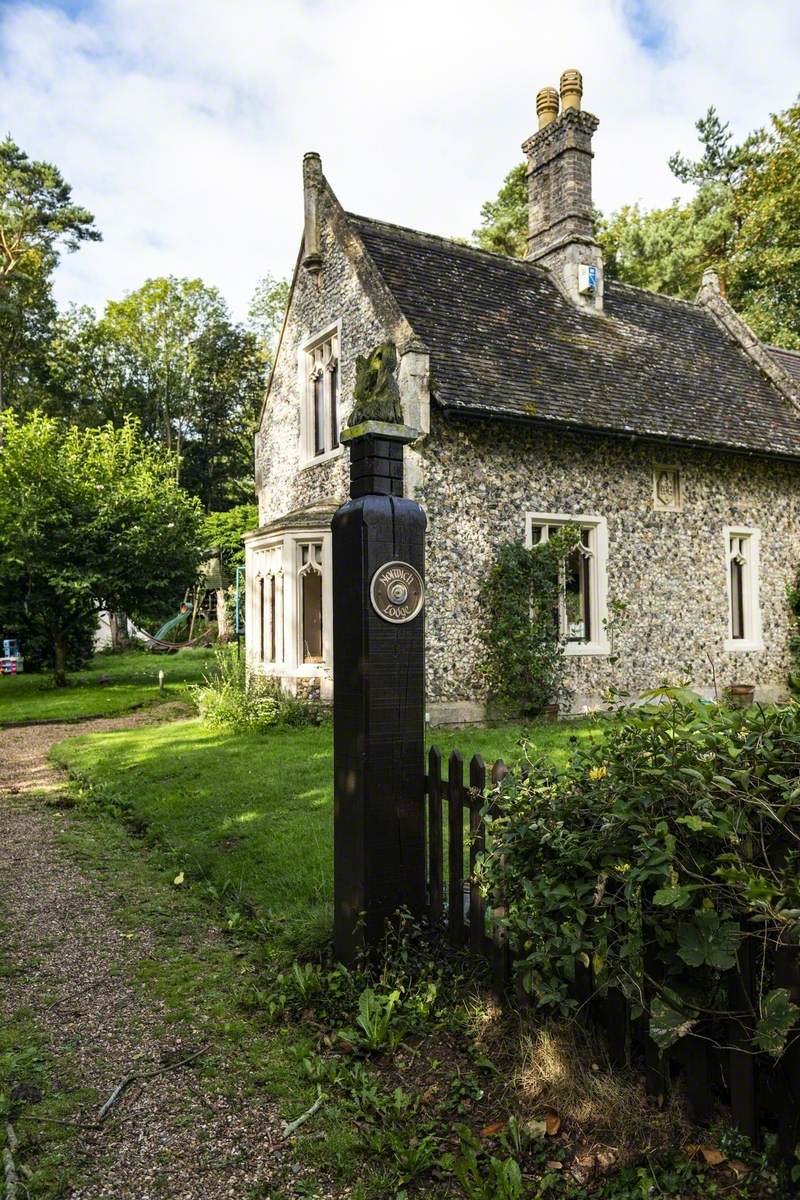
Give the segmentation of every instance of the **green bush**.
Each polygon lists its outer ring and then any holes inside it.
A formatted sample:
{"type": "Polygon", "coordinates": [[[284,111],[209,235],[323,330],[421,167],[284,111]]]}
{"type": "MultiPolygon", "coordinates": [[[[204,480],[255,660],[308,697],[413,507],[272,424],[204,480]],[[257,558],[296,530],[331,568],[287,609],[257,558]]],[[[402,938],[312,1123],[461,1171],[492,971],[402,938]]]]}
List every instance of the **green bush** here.
{"type": "MultiPolygon", "coordinates": [[[[0,638],[17,638],[24,661],[24,669],[27,673],[52,670],[54,665],[53,635],[43,615],[37,611],[28,612],[23,599],[0,607],[0,638]]],[[[65,635],[66,670],[78,670],[92,659],[97,628],[97,615],[90,612],[75,622],[65,635]]]]}
{"type": "Polygon", "coordinates": [[[249,675],[244,657],[238,657],[234,646],[219,646],[216,651],[214,669],[193,692],[193,699],[204,722],[212,728],[226,729],[233,732],[261,732],[278,727],[293,727],[321,723],[320,708],[286,692],[278,680],[249,675]]]}
{"type": "Polygon", "coordinates": [[[651,694],[646,705],[617,713],[608,736],[575,750],[573,761],[561,775],[545,762],[537,763],[526,781],[507,779],[502,786],[499,817],[491,823],[490,847],[480,868],[488,892],[505,891],[506,922],[525,988],[538,1005],[568,1012],[575,1005],[568,993],[577,960],[592,967],[598,987],[616,986],[649,1015],[651,1034],[664,1049],[690,1030],[725,1038],[729,978],[746,943],[754,954],[756,986],[755,1041],[760,1050],[779,1055],[800,1012],[773,976],[776,947],[797,942],[800,931],[800,704],[738,710],[707,704],[686,690],[665,688],[651,694]]]}

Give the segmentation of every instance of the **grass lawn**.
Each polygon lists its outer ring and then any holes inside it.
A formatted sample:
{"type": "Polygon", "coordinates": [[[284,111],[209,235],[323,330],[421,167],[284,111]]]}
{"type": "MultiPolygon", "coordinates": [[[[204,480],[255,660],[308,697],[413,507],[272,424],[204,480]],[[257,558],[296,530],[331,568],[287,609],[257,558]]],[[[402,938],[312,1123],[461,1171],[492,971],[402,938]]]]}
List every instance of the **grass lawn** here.
{"type": "MultiPolygon", "coordinates": [[[[231,899],[241,895],[271,919],[290,945],[317,938],[329,929],[332,891],[332,727],[276,731],[270,734],[234,735],[211,731],[196,719],[68,740],[55,748],[53,756],[100,795],[122,805],[129,819],[173,850],[175,871],[184,870],[187,881],[205,880],[230,890],[231,899]]],[[[593,721],[576,721],[435,732],[434,740],[445,756],[457,748],[467,757],[479,751],[488,763],[499,757],[511,762],[519,753],[520,738],[529,736],[533,744],[561,763],[571,751],[570,737],[588,738],[598,731],[593,721]]]]}
{"type": "Polygon", "coordinates": [[[0,676],[0,725],[31,721],[74,721],[94,717],[112,716],[167,700],[175,700],[185,695],[189,685],[200,682],[214,662],[214,650],[194,647],[174,655],[156,655],[138,650],[117,654],[101,654],[95,657],[86,669],[70,674],[68,688],[54,688],[51,674],[24,674],[17,676],[0,676]],[[164,670],[165,682],[163,697],[159,691],[158,670],[164,670]]]}

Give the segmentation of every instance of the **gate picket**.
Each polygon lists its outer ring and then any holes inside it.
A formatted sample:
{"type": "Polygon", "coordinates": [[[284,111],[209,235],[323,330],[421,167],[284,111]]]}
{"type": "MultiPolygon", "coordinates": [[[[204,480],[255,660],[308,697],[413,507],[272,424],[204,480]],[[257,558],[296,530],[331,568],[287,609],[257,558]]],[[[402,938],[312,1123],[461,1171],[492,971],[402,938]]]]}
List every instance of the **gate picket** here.
{"type": "Polygon", "coordinates": [[[460,946],[464,940],[464,808],[463,757],[455,749],[449,757],[448,767],[448,938],[453,945],[460,946]]]}

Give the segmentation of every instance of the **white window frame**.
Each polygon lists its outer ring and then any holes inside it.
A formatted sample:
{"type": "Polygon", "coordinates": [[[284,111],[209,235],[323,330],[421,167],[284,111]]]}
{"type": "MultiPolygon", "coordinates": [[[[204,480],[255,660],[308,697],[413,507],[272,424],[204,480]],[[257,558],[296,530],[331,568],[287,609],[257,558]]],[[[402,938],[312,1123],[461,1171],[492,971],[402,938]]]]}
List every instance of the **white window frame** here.
{"type": "Polygon", "coordinates": [[[330,387],[326,380],[324,410],[325,436],[326,451],[315,455],[312,380],[314,350],[334,338],[338,375],[337,400],[338,423],[340,434],[342,426],[341,363],[341,320],[337,320],[306,339],[299,348],[298,367],[298,385],[301,398],[300,413],[300,465],[303,470],[334,459],[343,453],[342,441],[334,448],[328,448],[331,426],[330,397],[330,387]]]}
{"type": "Polygon", "coordinates": [[[589,531],[589,546],[592,564],[590,594],[590,612],[592,639],[587,642],[565,642],[564,647],[566,656],[601,656],[610,654],[611,648],[607,633],[608,611],[608,581],[607,576],[608,554],[608,528],[606,518],[595,514],[578,514],[570,515],[561,513],[525,512],[525,544],[529,549],[533,547],[532,528],[547,525],[563,526],[571,524],[589,531]]]}
{"type": "Polygon", "coordinates": [[[727,636],[724,642],[724,651],[734,653],[742,653],[763,650],[762,625],[760,602],[760,531],[757,527],[737,526],[723,526],[727,611],[727,636]],[[730,542],[733,537],[747,538],[749,544],[746,568],[743,578],[743,601],[745,638],[733,638],[733,621],[730,558],[730,542]]]}
{"type": "MultiPolygon", "coordinates": [[[[247,641],[249,666],[260,673],[303,678],[330,676],[333,664],[332,621],[332,566],[330,529],[293,529],[247,546],[248,561],[247,572],[249,598],[247,616],[247,641]],[[308,663],[303,661],[302,634],[302,592],[299,568],[300,548],[305,542],[322,544],[322,662],[308,663]],[[272,573],[276,579],[276,614],[275,661],[260,658],[259,578],[267,580],[272,573]]],[[[265,639],[267,646],[271,646],[269,620],[265,619],[265,639]]]]}

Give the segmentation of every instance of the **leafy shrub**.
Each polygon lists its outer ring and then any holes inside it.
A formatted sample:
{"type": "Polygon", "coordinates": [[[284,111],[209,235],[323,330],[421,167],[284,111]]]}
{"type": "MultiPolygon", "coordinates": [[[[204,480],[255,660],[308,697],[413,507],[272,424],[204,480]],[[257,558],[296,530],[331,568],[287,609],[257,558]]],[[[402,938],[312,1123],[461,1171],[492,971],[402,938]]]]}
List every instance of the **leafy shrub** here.
{"type": "MultiPolygon", "coordinates": [[[[18,640],[26,672],[49,671],[54,667],[53,639],[52,632],[41,613],[27,610],[23,598],[19,598],[0,607],[0,638],[14,638],[18,640]]],[[[76,620],[65,636],[66,670],[77,670],[87,665],[93,656],[97,622],[97,614],[89,613],[76,620]]]]}
{"type": "Polygon", "coordinates": [[[201,717],[208,726],[236,732],[261,732],[278,727],[294,727],[321,722],[321,714],[319,708],[285,691],[278,680],[249,675],[244,658],[238,658],[234,647],[218,647],[215,657],[215,668],[205,679],[203,684],[193,690],[193,697],[201,717]]]}
{"type": "Polygon", "coordinates": [[[483,618],[480,634],[486,650],[483,671],[493,703],[500,713],[535,715],[550,703],[564,700],[569,694],[565,684],[564,644],[555,615],[558,611],[560,580],[564,560],[580,539],[575,526],[565,526],[545,542],[528,549],[519,541],[508,542],[500,547],[496,560],[482,586],[480,599],[483,618]]]}
{"type": "Polygon", "coordinates": [[[664,1049],[690,1030],[724,1038],[724,1018],[731,1008],[727,985],[745,946],[753,954],[757,989],[755,1043],[763,1051],[779,1055],[800,1012],[774,977],[775,949],[796,942],[800,933],[800,704],[734,710],[707,704],[686,690],[664,688],[650,695],[648,704],[618,713],[610,735],[578,750],[564,774],[538,763],[526,781],[505,780],[502,786],[501,816],[491,824],[490,846],[481,868],[487,889],[505,889],[509,937],[518,955],[524,985],[537,1004],[567,1012],[575,1005],[568,993],[577,960],[592,967],[599,987],[616,986],[649,1015],[651,1034],[664,1049]]]}

